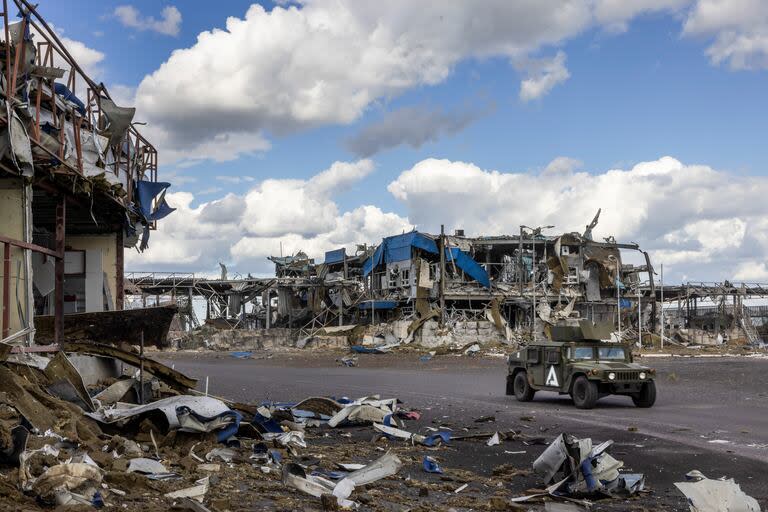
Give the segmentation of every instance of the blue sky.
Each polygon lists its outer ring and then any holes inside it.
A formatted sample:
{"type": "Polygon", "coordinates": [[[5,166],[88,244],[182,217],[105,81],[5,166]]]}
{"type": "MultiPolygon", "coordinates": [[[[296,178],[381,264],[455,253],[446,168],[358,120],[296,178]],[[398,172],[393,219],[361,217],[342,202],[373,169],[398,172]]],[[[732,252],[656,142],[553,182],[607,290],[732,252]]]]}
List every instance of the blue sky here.
{"type": "Polygon", "coordinates": [[[357,235],[374,241],[387,230],[414,226],[433,231],[442,216],[478,232],[494,229],[513,233],[531,211],[565,229],[579,229],[602,203],[601,196],[589,196],[590,186],[622,195],[604,208],[605,233],[641,241],[668,263],[677,278],[768,278],[768,244],[760,235],[765,218],[762,205],[726,209],[714,204],[691,205],[731,183],[747,202],[764,184],[768,162],[764,141],[768,120],[768,6],[758,0],[651,0],[629,6],[614,0],[584,0],[580,9],[560,18],[554,14],[564,2],[479,2],[470,8],[446,1],[444,9],[412,9],[413,3],[350,2],[346,11],[325,0],[293,2],[293,14],[269,2],[246,23],[250,2],[228,1],[211,8],[210,2],[58,2],[42,0],[38,10],[66,37],[104,54],[92,67],[113,92],[135,103],[162,155],[161,177],[170,177],[181,208],[179,214],[207,223],[214,206],[238,211],[234,221],[211,220],[210,237],[189,245],[189,234],[178,224],[157,233],[157,244],[146,258],[128,260],[136,266],[210,270],[220,259],[244,271],[264,271],[263,258],[281,238],[290,246],[320,253],[334,244],[351,246],[356,239],[339,235],[343,215],[358,212],[357,235]],[[686,183],[676,183],[663,193],[633,194],[626,186],[610,188],[609,169],[621,169],[627,184],[643,179],[635,164],[652,161],[676,180],[683,174],[658,162],[669,155],[685,170],[694,169],[689,197],[686,183]],[[283,204],[311,220],[328,214],[327,222],[307,230],[250,223],[250,215],[265,216],[263,180],[302,180],[282,189],[283,204]],[[520,186],[520,175],[530,178],[524,198],[506,189],[494,190],[488,203],[511,206],[501,217],[482,207],[487,199],[459,184],[475,170],[480,183],[498,171],[510,186],[520,186]],[[330,192],[308,185],[310,179],[336,162],[358,163],[363,156],[371,162],[345,171],[342,185],[330,192]],[[554,179],[562,195],[579,202],[575,219],[553,198],[547,206],[527,204],[554,179]],[[200,144],[235,133],[238,139],[212,158],[200,144]],[[416,197],[443,192],[455,202],[426,208],[416,197]],[[240,35],[215,34],[214,51],[196,44],[199,33],[215,29],[240,35]],[[697,223],[703,220],[726,233],[743,233],[737,241],[719,233],[720,245],[697,223]],[[568,157],[567,178],[544,170],[556,158],[568,157]],[[647,223],[624,220],[623,204],[636,200],[644,207],[630,209],[647,223]],[[362,49],[338,58],[338,49],[369,48],[382,56],[371,65],[362,49]],[[321,102],[306,99],[313,82],[328,85],[321,102]],[[372,151],[361,152],[354,141],[368,132],[375,140],[372,151]],[[180,20],[163,24],[164,9],[175,8],[180,20]],[[535,83],[535,97],[520,96],[525,80],[535,83]],[[313,193],[319,198],[317,212],[301,204],[313,193]],[[342,35],[325,36],[338,18],[342,35]],[[368,71],[381,78],[382,86],[362,78],[368,71]],[[235,97],[245,113],[223,106],[235,97]],[[227,27],[227,17],[240,19],[241,29],[227,27]],[[366,27],[384,29],[383,43],[366,27]],[[174,50],[187,48],[185,60],[171,56],[174,50]],[[326,27],[312,24],[330,12],[326,27]],[[499,29],[492,22],[512,11],[499,29]],[[358,213],[366,206],[378,208],[379,213],[358,213]],[[447,30],[431,31],[435,24],[448,23],[447,30]],[[387,148],[392,137],[405,143],[387,148]],[[367,98],[349,107],[358,93],[367,98]],[[219,249],[206,255],[213,240],[219,249]],[[472,213],[457,217],[457,207],[472,213]],[[395,181],[404,192],[391,192],[395,181]],[[687,203],[675,210],[670,202],[687,203]]]}

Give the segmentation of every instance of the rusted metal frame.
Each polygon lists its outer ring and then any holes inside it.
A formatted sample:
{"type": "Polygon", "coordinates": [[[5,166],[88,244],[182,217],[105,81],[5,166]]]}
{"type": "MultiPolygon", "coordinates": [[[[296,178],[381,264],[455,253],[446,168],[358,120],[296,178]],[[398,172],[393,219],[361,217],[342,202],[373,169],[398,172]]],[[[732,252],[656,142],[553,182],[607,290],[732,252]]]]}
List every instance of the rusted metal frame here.
{"type": "Polygon", "coordinates": [[[76,90],[75,92],[76,84],[76,70],[72,62],[68,62],[70,65],[69,75],[67,81],[67,85],[72,94],[76,96],[76,90]]]}
{"type": "Polygon", "coordinates": [[[38,84],[35,101],[35,128],[34,133],[36,141],[40,141],[40,117],[41,107],[42,91],[42,87],[43,79],[38,76],[38,84]]]}
{"type": "Polygon", "coordinates": [[[80,173],[84,175],[83,166],[82,152],[81,139],[80,128],[82,121],[82,116],[77,115],[76,111],[74,107],[72,107],[71,112],[75,146],[76,151],[77,163],[80,173]]]}
{"type": "Polygon", "coordinates": [[[19,9],[28,11],[37,21],[40,25],[36,24],[34,19],[30,19],[31,25],[36,28],[42,37],[48,40],[56,43],[57,50],[70,65],[76,69],[89,85],[95,89],[97,88],[97,84],[87,76],[67,50],[56,34],[37,11],[36,6],[25,0],[13,0],[19,9]]]}
{"type": "Polygon", "coordinates": [[[14,239],[0,235],[0,243],[34,251],[50,256],[54,258],[63,258],[63,254],[58,253],[55,251],[42,246],[36,244],[14,239]]]}
{"type": "Polygon", "coordinates": [[[8,338],[10,331],[10,258],[10,244],[6,242],[3,248],[3,281],[2,296],[3,300],[2,321],[2,335],[0,338],[8,338]]]}
{"type": "MultiPolygon", "coordinates": [[[[60,162],[64,163],[66,159],[65,156],[66,155],[65,151],[66,139],[65,135],[66,117],[66,111],[62,109],[61,113],[55,121],[59,124],[59,140],[60,144],[59,151],[59,158],[60,162]]],[[[54,93],[53,103],[56,103],[55,95],[54,93]]]]}
{"type": "MultiPolygon", "coordinates": [[[[122,148],[122,141],[118,146],[118,151],[114,152],[116,153],[116,159],[114,165],[114,170],[115,176],[119,178],[119,174],[120,166],[122,151],[121,146],[122,148]]],[[[129,187],[128,193],[129,194],[130,194],[130,189],[129,187]]],[[[130,195],[129,195],[128,199],[130,202],[130,195]]]]}
{"type": "Polygon", "coordinates": [[[29,250],[47,255],[53,257],[58,262],[60,259],[63,263],[63,252],[60,253],[38,245],[14,239],[0,235],[0,241],[3,245],[3,285],[2,292],[3,302],[1,338],[3,339],[8,338],[10,331],[10,247],[14,246],[25,250],[29,250]]]}
{"type": "MultiPolygon", "coordinates": [[[[6,57],[5,62],[6,65],[5,68],[6,86],[9,86],[11,77],[10,56],[10,37],[8,23],[9,23],[8,16],[8,9],[7,0],[3,0],[3,19],[4,25],[5,43],[5,53],[6,57]]],[[[6,90],[6,97],[10,97],[8,93],[10,91],[6,90]]]]}
{"type": "Polygon", "coordinates": [[[122,227],[116,232],[116,279],[115,310],[122,310],[124,306],[124,249],[123,230],[122,227]]]}
{"type": "Polygon", "coordinates": [[[20,45],[21,47],[21,52],[17,47],[14,57],[14,63],[12,77],[10,83],[8,84],[11,95],[8,97],[15,97],[16,93],[16,84],[18,76],[18,68],[20,60],[24,58],[26,46],[23,44],[24,36],[27,26],[27,18],[26,16],[22,18],[21,33],[21,37],[22,41],[20,45]]]}
{"type": "Polygon", "coordinates": [[[63,256],[56,259],[55,264],[54,319],[54,341],[59,344],[63,342],[64,322],[64,256],[66,239],[65,235],[66,211],[66,201],[63,193],[56,207],[56,224],[55,228],[56,244],[56,251],[63,256]]]}
{"type": "Polygon", "coordinates": [[[135,135],[135,148],[136,162],[140,157],[142,162],[135,164],[137,165],[136,178],[140,179],[144,177],[146,169],[145,160],[146,148],[140,144],[140,138],[138,132],[134,131],[135,135]]]}
{"type": "Polygon", "coordinates": [[[133,178],[133,160],[131,153],[132,149],[130,129],[125,132],[125,143],[121,142],[120,149],[121,153],[124,144],[126,151],[127,164],[126,169],[126,181],[128,192],[127,196],[129,203],[132,197],[131,193],[133,178]]]}

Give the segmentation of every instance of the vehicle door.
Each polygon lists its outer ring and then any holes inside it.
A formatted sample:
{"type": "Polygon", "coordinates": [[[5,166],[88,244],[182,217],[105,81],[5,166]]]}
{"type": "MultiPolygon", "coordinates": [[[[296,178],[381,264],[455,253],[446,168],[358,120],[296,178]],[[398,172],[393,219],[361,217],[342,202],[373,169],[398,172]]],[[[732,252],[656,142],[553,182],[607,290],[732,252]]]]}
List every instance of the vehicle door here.
{"type": "Polygon", "coordinates": [[[544,374],[542,356],[542,347],[528,347],[525,354],[526,358],[526,366],[528,374],[533,381],[533,384],[537,386],[544,386],[544,374]]]}
{"type": "Polygon", "coordinates": [[[562,363],[562,355],[560,347],[547,347],[544,349],[543,360],[543,385],[549,388],[558,389],[562,386],[564,377],[564,366],[562,363]]]}

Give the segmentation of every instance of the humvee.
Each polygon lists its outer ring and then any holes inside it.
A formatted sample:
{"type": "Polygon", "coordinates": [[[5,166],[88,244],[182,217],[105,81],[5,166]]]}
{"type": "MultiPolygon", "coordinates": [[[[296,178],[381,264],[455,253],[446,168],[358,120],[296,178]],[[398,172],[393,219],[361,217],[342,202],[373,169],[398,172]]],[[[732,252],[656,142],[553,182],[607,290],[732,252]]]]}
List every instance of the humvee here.
{"type": "Polygon", "coordinates": [[[509,356],[506,395],[515,395],[518,401],[524,402],[531,401],[537,391],[552,391],[561,394],[569,394],[577,408],[592,409],[598,399],[610,395],[629,395],[636,406],[645,408],[653,406],[656,398],[655,370],[633,362],[631,350],[626,344],[584,339],[578,341],[545,341],[532,343],[509,356]]]}

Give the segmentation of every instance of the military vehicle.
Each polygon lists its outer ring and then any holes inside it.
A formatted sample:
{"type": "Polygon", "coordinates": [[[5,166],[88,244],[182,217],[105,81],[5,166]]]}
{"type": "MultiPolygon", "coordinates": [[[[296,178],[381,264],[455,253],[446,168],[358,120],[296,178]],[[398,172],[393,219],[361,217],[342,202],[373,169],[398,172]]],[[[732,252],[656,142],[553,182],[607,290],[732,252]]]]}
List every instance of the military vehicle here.
{"type": "Polygon", "coordinates": [[[537,391],[549,391],[570,395],[577,408],[590,409],[594,407],[598,399],[610,395],[629,395],[636,406],[645,408],[653,406],[656,399],[655,370],[633,362],[631,348],[626,344],[602,341],[588,336],[592,330],[583,325],[584,329],[578,327],[559,329],[553,326],[549,333],[553,340],[533,342],[509,356],[506,395],[515,395],[518,401],[525,402],[531,401],[537,391]]]}

